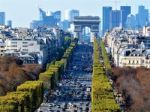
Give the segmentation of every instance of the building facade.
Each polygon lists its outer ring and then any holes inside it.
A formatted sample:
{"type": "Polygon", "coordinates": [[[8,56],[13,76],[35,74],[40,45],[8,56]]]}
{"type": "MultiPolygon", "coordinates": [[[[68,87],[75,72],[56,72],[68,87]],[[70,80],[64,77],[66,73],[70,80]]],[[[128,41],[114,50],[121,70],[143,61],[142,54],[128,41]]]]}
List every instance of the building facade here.
{"type": "Polygon", "coordinates": [[[74,19],[74,17],[76,17],[80,16],[79,10],[78,10],[72,9],[74,10],[66,10],[65,13],[65,20],[69,20],[71,23],[74,19]]]}
{"type": "Polygon", "coordinates": [[[128,15],[126,23],[126,28],[130,29],[134,29],[132,30],[136,29],[136,19],[135,15],[131,14],[129,15],[128,15]]]}
{"type": "Polygon", "coordinates": [[[139,28],[143,28],[143,26],[145,26],[147,24],[149,16],[149,12],[147,8],[146,10],[144,6],[139,6],[138,9],[138,14],[136,16],[137,27],[139,28]]]}
{"type": "Polygon", "coordinates": [[[5,44],[1,38],[0,40],[0,56],[3,56],[5,51],[5,44]]]}
{"type": "Polygon", "coordinates": [[[5,25],[5,12],[0,12],[0,25],[5,25]]]}
{"type": "Polygon", "coordinates": [[[111,15],[112,7],[103,7],[103,17],[102,15],[103,19],[103,29],[102,27],[103,31],[103,34],[108,31],[110,30],[110,21],[111,15]]]}
{"type": "Polygon", "coordinates": [[[119,27],[126,28],[126,24],[128,16],[131,12],[131,6],[122,6],[121,5],[120,10],[112,10],[112,7],[108,6],[107,7],[103,7],[103,16],[102,14],[103,20],[103,27],[102,25],[103,33],[102,32],[103,36],[106,32],[111,30],[115,27],[119,27]]]}
{"type": "Polygon", "coordinates": [[[33,20],[30,24],[30,28],[35,29],[39,27],[52,27],[50,28],[58,26],[59,22],[60,24],[61,18],[61,11],[51,12],[50,14],[46,13],[43,9],[39,8],[39,20],[33,20]]]}
{"type": "Polygon", "coordinates": [[[122,67],[128,66],[129,67],[141,67],[141,66],[145,67],[150,68],[150,36],[146,36],[141,33],[138,32],[133,30],[124,30],[120,28],[114,28],[111,32],[107,33],[106,37],[105,38],[107,46],[109,50],[108,50],[111,55],[115,66],[122,67]]]}
{"type": "Polygon", "coordinates": [[[10,27],[12,27],[12,20],[8,20],[7,22],[7,26],[10,27]]]}
{"type": "Polygon", "coordinates": [[[112,10],[111,12],[110,25],[110,29],[113,29],[115,27],[120,27],[121,25],[121,11],[119,10],[112,10]]]}
{"type": "Polygon", "coordinates": [[[41,64],[45,69],[46,64],[50,62],[56,58],[56,55],[58,55],[56,51],[64,45],[64,41],[65,33],[64,31],[58,28],[41,27],[36,29],[20,28],[16,28],[14,29],[10,27],[2,25],[0,25],[0,55],[3,56],[13,56],[22,59],[25,64],[34,64],[32,63],[41,64]]]}
{"type": "Polygon", "coordinates": [[[122,6],[120,7],[121,13],[121,26],[124,28],[126,28],[126,24],[128,15],[131,14],[131,6],[122,6]]]}
{"type": "Polygon", "coordinates": [[[6,51],[13,51],[17,52],[17,51],[26,53],[39,52],[40,54],[40,46],[37,41],[38,40],[28,39],[18,39],[12,38],[14,39],[8,39],[4,42],[6,43],[6,48],[5,46],[6,51]]]}

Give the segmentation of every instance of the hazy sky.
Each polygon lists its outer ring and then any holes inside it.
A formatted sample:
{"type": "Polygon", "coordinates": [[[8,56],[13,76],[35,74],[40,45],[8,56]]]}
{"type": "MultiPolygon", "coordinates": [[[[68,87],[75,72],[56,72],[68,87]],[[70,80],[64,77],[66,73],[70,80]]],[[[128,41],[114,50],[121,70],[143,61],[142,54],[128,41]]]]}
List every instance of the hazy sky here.
{"type": "Polygon", "coordinates": [[[79,9],[81,13],[81,15],[96,15],[101,17],[102,13],[102,7],[105,6],[113,6],[114,10],[115,8],[119,8],[120,5],[131,5],[132,7],[132,13],[136,13],[139,5],[145,5],[147,9],[148,7],[150,10],[150,0],[0,0],[0,11],[5,11],[6,13],[6,18],[7,20],[10,19],[13,21],[13,26],[20,26],[29,27],[29,23],[34,19],[38,19],[38,7],[42,8],[45,10],[53,11],[60,10],[64,12],[64,10],[71,9],[79,9]]]}

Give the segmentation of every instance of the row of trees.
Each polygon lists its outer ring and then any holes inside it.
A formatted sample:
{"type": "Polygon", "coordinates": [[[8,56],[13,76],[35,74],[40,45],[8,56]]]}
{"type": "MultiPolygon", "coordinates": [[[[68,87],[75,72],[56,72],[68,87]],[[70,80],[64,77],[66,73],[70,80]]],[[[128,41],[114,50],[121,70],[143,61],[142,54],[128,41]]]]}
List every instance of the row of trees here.
{"type": "MultiPolygon", "coordinates": [[[[106,75],[105,74],[104,66],[100,63],[100,55],[106,56],[106,52],[105,51],[102,47],[103,44],[101,44],[101,48],[103,53],[100,52],[100,50],[98,42],[95,39],[94,44],[94,56],[93,69],[92,86],[92,111],[95,112],[116,112],[120,111],[119,106],[116,102],[115,102],[113,93],[113,89],[106,75]]],[[[108,62],[105,58],[103,63],[108,65],[108,62]]],[[[108,67],[110,66],[106,66],[106,68],[108,67]]]]}
{"type": "Polygon", "coordinates": [[[19,86],[18,86],[16,91],[14,92],[7,93],[7,95],[0,97],[0,112],[33,112],[41,103],[43,99],[43,82],[41,81],[26,81],[26,82],[19,86]]]}
{"type": "Polygon", "coordinates": [[[62,74],[66,68],[71,57],[73,51],[77,43],[76,42],[72,42],[70,45],[69,49],[68,47],[62,58],[60,61],[56,61],[53,63],[49,64],[49,66],[48,66],[46,71],[45,72],[40,74],[39,76],[39,80],[43,81],[44,83],[44,88],[50,90],[54,88],[59,80],[60,80],[60,74],[62,74]]]}
{"type": "Polygon", "coordinates": [[[105,45],[103,41],[100,41],[101,52],[104,62],[104,66],[105,66],[107,70],[111,71],[111,67],[109,58],[105,48],[105,45]]]}
{"type": "Polygon", "coordinates": [[[47,65],[47,70],[39,75],[39,80],[35,81],[27,81],[19,86],[18,86],[16,91],[14,92],[7,93],[7,95],[5,96],[1,96],[0,99],[0,112],[32,112],[36,110],[39,107],[43,100],[44,91],[45,89],[49,89],[50,90],[54,88],[57,83],[60,79],[60,74],[65,70],[70,59],[73,51],[77,43],[77,40],[73,40],[70,45],[65,52],[61,60],[53,62],[53,63],[47,65]]]}

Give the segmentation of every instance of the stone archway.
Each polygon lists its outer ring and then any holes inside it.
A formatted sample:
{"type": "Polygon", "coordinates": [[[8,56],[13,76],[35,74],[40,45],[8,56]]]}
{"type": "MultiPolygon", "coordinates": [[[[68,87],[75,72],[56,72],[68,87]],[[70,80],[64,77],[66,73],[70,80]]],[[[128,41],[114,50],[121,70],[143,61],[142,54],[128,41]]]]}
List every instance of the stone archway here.
{"type": "Polygon", "coordinates": [[[79,37],[81,32],[82,32],[83,27],[88,26],[91,30],[91,42],[93,42],[93,38],[98,36],[99,32],[99,30],[100,18],[97,16],[77,16],[79,17],[75,17],[73,21],[74,29],[74,37],[79,37]]]}

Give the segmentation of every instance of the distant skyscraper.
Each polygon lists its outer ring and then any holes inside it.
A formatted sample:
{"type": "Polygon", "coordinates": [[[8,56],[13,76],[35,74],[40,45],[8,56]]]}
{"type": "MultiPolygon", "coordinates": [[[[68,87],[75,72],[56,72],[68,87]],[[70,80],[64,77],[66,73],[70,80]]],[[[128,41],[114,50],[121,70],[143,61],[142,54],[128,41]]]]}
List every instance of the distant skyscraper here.
{"type": "Polygon", "coordinates": [[[0,25],[5,25],[5,12],[0,12],[0,25]]]}
{"type": "Polygon", "coordinates": [[[65,20],[70,20],[68,21],[72,22],[74,18],[75,17],[80,15],[79,10],[69,10],[65,11],[65,20]]]}
{"type": "Polygon", "coordinates": [[[56,19],[58,23],[61,21],[61,11],[55,11],[57,12],[52,12],[51,15],[56,19]]]}
{"type": "Polygon", "coordinates": [[[129,14],[131,15],[128,15],[126,23],[126,27],[130,29],[135,29],[136,27],[136,19],[135,15],[129,14]]]}
{"type": "Polygon", "coordinates": [[[33,20],[30,24],[30,28],[35,29],[39,27],[42,27],[43,26],[43,22],[39,20],[33,20]]]}
{"type": "Polygon", "coordinates": [[[122,6],[120,7],[121,13],[121,25],[124,29],[126,27],[126,23],[128,15],[131,14],[131,6],[122,6]]]}
{"type": "Polygon", "coordinates": [[[39,9],[39,17],[41,21],[46,17],[46,12],[40,8],[39,9]]]}
{"type": "Polygon", "coordinates": [[[70,22],[67,20],[65,20],[61,22],[60,26],[63,30],[67,31],[70,27],[70,22]]]}
{"type": "Polygon", "coordinates": [[[40,8],[39,9],[39,14],[40,20],[34,20],[30,23],[30,27],[34,29],[34,28],[43,27],[43,26],[46,27],[54,27],[58,25],[58,24],[61,20],[61,11],[51,12],[51,15],[50,13],[46,13],[45,11],[40,8]]]}
{"type": "Polygon", "coordinates": [[[57,20],[53,17],[55,16],[46,16],[43,21],[43,26],[50,27],[58,26],[57,25],[57,20]]]}
{"type": "Polygon", "coordinates": [[[103,29],[103,35],[106,31],[110,30],[110,21],[111,15],[112,7],[103,7],[103,27],[102,25],[103,29]]]}
{"type": "Polygon", "coordinates": [[[111,29],[115,27],[120,27],[121,23],[121,11],[119,10],[112,10],[111,13],[110,23],[110,27],[111,29]]]}
{"type": "Polygon", "coordinates": [[[12,21],[10,20],[7,21],[7,26],[12,27],[12,21]]]}
{"type": "Polygon", "coordinates": [[[136,16],[137,27],[140,28],[141,28],[147,24],[149,16],[149,12],[147,8],[146,10],[144,6],[139,6],[138,10],[138,14],[136,16]]]}

